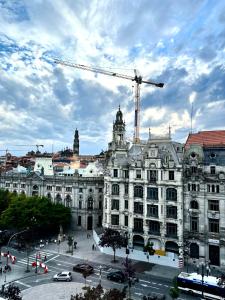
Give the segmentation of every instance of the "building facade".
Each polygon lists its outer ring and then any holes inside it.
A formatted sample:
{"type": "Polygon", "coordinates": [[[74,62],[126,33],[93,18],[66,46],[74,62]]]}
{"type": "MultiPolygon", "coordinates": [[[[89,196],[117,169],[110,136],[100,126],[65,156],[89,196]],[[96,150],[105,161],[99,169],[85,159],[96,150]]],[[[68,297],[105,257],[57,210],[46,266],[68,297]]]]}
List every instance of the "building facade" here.
{"type": "Polygon", "coordinates": [[[185,145],[184,162],[184,237],[189,243],[190,256],[193,261],[204,262],[211,265],[225,267],[225,175],[225,131],[205,131],[194,134],[190,134],[185,145]]]}
{"type": "Polygon", "coordinates": [[[128,236],[129,242],[129,246],[143,250],[143,246],[149,241],[154,243],[154,249],[175,257],[182,253],[183,237],[183,204],[182,181],[182,157],[183,145],[172,142],[169,135],[165,137],[157,138],[150,135],[148,141],[138,144],[133,144],[130,148],[125,138],[125,124],[122,113],[119,108],[113,128],[113,138],[109,146],[110,157],[108,161],[104,179],[104,192],[103,227],[110,227],[119,230],[128,236]]]}
{"type": "Polygon", "coordinates": [[[44,175],[38,172],[33,172],[29,174],[25,173],[17,173],[9,172],[7,173],[2,173],[0,179],[0,188],[9,190],[11,192],[19,194],[23,193],[29,196],[44,196],[49,198],[52,202],[59,203],[71,208],[72,218],[72,228],[74,229],[78,227],[90,230],[102,225],[103,188],[103,176],[93,177],[95,176],[86,177],[82,177],[77,174],[71,177],[51,176],[44,175]]]}

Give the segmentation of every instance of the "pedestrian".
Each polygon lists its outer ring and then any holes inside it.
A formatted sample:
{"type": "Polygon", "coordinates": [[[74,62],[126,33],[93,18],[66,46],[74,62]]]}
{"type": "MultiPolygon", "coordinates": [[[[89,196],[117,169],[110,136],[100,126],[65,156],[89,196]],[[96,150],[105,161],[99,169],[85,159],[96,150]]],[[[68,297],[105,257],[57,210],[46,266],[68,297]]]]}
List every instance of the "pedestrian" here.
{"type": "Polygon", "coordinates": [[[45,262],[47,260],[47,256],[45,254],[44,259],[45,262]]]}
{"type": "Polygon", "coordinates": [[[95,250],[95,245],[93,243],[92,248],[92,250],[95,250]]]}
{"type": "Polygon", "coordinates": [[[3,271],[1,266],[0,269],[0,275],[2,275],[2,271],[3,271]]]}
{"type": "Polygon", "coordinates": [[[11,270],[11,266],[9,264],[8,266],[8,272],[12,271],[11,270]]]}

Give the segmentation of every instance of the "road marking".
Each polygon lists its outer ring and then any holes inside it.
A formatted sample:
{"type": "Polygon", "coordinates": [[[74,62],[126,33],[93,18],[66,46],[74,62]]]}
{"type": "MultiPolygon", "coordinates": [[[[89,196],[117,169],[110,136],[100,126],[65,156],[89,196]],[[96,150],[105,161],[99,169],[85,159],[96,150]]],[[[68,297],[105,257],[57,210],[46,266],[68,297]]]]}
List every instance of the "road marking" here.
{"type": "Polygon", "coordinates": [[[141,286],[146,287],[149,285],[143,284],[141,284],[141,286]]]}
{"type": "Polygon", "coordinates": [[[135,292],[134,294],[139,295],[140,296],[144,294],[140,293],[135,292]]]}
{"type": "Polygon", "coordinates": [[[146,287],[150,287],[150,288],[159,290],[159,288],[152,286],[151,285],[141,284],[141,286],[146,287]]]}
{"type": "Polygon", "coordinates": [[[140,279],[139,281],[142,282],[150,283],[152,282],[140,279]]]}
{"type": "Polygon", "coordinates": [[[32,286],[30,285],[29,285],[17,280],[17,281],[14,282],[18,283],[19,283],[19,284],[29,288],[30,287],[32,286]]]}
{"type": "Polygon", "coordinates": [[[61,255],[57,255],[47,260],[46,263],[60,256],[61,255]]]}
{"type": "Polygon", "coordinates": [[[86,279],[87,282],[92,282],[92,280],[90,280],[86,279]]]}

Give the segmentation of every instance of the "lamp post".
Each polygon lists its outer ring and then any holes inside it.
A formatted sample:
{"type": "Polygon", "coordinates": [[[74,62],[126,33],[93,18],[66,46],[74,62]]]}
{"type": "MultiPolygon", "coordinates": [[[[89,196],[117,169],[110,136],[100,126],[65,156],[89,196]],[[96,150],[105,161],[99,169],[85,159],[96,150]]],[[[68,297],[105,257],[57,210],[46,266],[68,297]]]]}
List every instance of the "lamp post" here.
{"type": "Polygon", "coordinates": [[[99,269],[99,284],[101,287],[101,282],[102,270],[102,266],[100,264],[99,269]]]}
{"type": "MultiPolygon", "coordinates": [[[[7,245],[7,250],[6,265],[7,268],[5,269],[8,269],[8,265],[9,253],[9,246],[11,241],[14,237],[27,231],[28,230],[30,229],[28,228],[24,230],[23,230],[12,235],[9,239],[7,245]]],[[[6,273],[8,272],[5,272],[5,277],[4,282],[6,282],[6,273]]]]}
{"type": "Polygon", "coordinates": [[[202,281],[201,279],[202,287],[202,298],[204,298],[204,283],[205,271],[206,269],[206,276],[208,277],[210,273],[210,269],[209,264],[208,262],[202,262],[201,265],[201,273],[202,281]]]}

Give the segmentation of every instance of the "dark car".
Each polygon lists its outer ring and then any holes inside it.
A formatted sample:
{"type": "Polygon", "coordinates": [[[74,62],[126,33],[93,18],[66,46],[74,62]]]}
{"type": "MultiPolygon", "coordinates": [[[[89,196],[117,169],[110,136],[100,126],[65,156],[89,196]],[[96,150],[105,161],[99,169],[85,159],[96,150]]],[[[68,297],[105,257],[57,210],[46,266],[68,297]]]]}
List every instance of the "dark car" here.
{"type": "Polygon", "coordinates": [[[86,273],[90,275],[90,274],[94,273],[94,269],[91,265],[84,263],[80,263],[82,264],[78,264],[73,267],[73,271],[82,273],[86,273]]]}
{"type": "Polygon", "coordinates": [[[121,283],[126,281],[126,278],[123,272],[119,270],[117,271],[113,271],[108,274],[107,275],[107,279],[112,280],[110,281],[120,282],[121,282],[121,283]]]}

